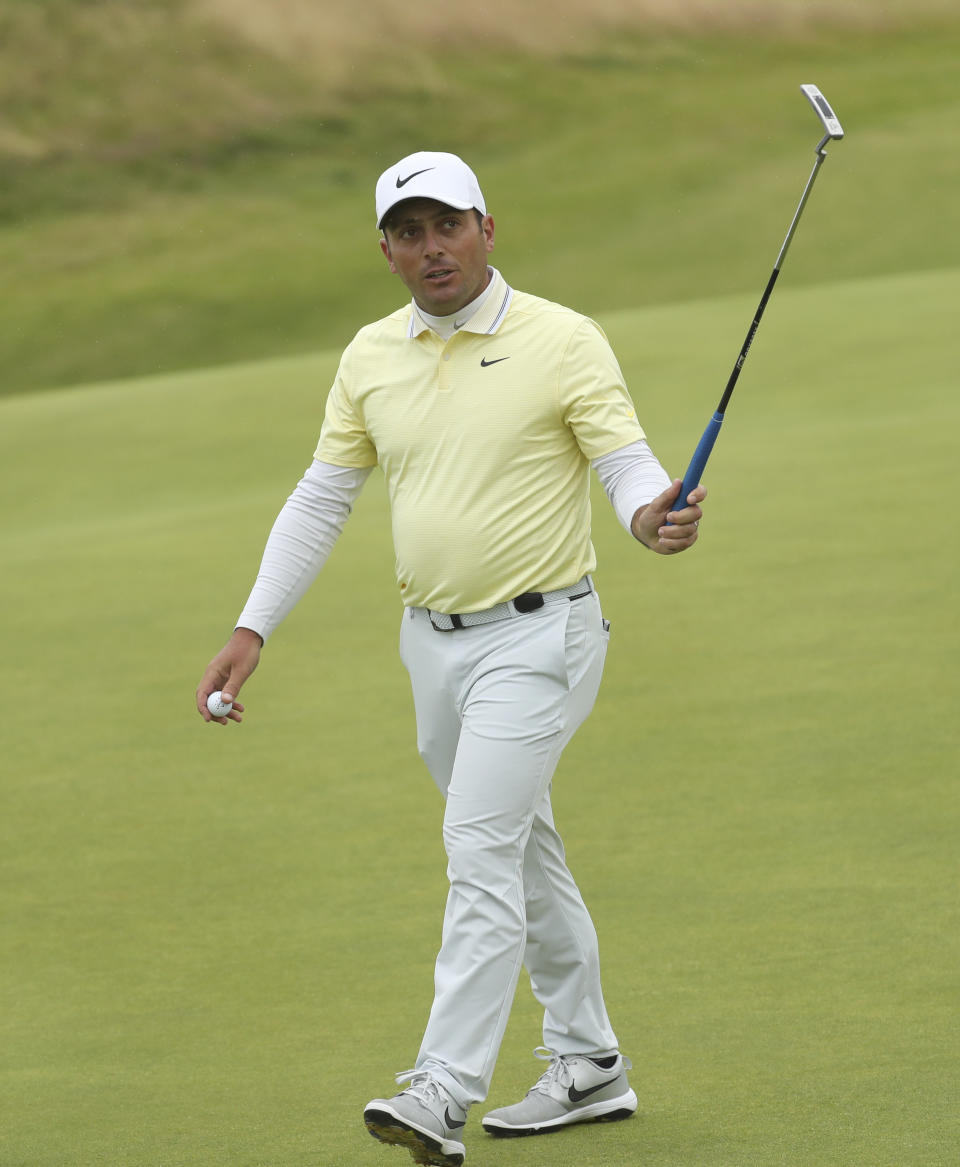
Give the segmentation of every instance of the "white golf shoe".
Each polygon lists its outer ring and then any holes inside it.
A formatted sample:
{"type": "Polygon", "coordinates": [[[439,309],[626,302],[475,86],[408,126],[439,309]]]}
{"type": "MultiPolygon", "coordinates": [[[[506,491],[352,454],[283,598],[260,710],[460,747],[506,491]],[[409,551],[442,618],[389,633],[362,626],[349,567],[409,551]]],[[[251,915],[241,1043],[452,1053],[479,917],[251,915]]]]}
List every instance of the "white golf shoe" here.
{"type": "Polygon", "coordinates": [[[491,1111],[482,1118],[482,1126],[489,1134],[500,1137],[523,1136],[550,1132],[575,1123],[595,1121],[614,1121],[631,1117],[638,1107],[637,1096],[627,1082],[626,1072],[633,1064],[621,1055],[595,1059],[582,1055],[562,1055],[540,1047],[535,1053],[538,1058],[551,1061],[549,1067],[520,1103],[491,1111]]]}
{"type": "Polygon", "coordinates": [[[398,1082],[410,1078],[410,1084],[392,1099],[374,1099],[364,1108],[364,1121],[371,1134],[383,1143],[405,1147],[416,1163],[430,1167],[459,1167],[464,1162],[465,1148],[459,1138],[466,1121],[466,1112],[441,1085],[425,1072],[411,1072],[398,1077],[398,1082]]]}

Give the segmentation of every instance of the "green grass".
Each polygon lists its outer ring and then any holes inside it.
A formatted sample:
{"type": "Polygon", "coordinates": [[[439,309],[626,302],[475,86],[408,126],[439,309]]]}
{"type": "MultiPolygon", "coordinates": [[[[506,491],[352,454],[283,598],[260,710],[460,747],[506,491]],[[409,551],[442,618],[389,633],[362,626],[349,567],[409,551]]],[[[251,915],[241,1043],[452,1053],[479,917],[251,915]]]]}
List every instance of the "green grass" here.
{"type": "MultiPolygon", "coordinates": [[[[270,522],[312,452],[340,346],[363,321],[396,305],[401,288],[384,276],[371,222],[371,184],[382,166],[421,144],[425,109],[436,144],[461,150],[477,165],[498,224],[497,261],[513,284],[598,314],[615,344],[657,453],[679,473],[717,399],[812,161],[817,126],[795,87],[812,79],[834,100],[849,137],[832,149],[710,464],[710,512],[697,553],[667,562],[633,548],[597,491],[598,582],[614,631],[601,703],[565,756],[556,784],[557,817],[601,934],[607,995],[642,1104],[637,1121],[545,1140],[491,1142],[470,1118],[468,1164],[604,1163],[605,1167],[939,1167],[957,1159],[957,618],[951,601],[959,554],[948,499],[957,425],[954,307],[960,294],[956,66],[960,24],[939,0],[897,9],[841,0],[828,20],[756,23],[735,4],[709,35],[693,26],[552,37],[536,55],[472,34],[322,69],[308,52],[272,55],[223,25],[199,25],[189,0],[37,1],[0,12],[0,260],[5,278],[0,354],[4,646],[0,920],[2,1167],[328,1167],[407,1160],[372,1143],[358,1111],[413,1061],[427,1010],[445,886],[439,803],[415,753],[410,696],[394,647],[399,617],[382,480],[373,476],[322,579],[275,638],[244,694],[250,712],[242,727],[204,727],[191,692],[244,602],[270,522]]],[[[537,1073],[538,1010],[522,985],[489,1102],[512,1102],[537,1073]]]]}
{"type": "Polygon", "coordinates": [[[205,41],[168,28],[155,4],[143,36],[129,11],[111,56],[92,35],[90,18],[48,5],[73,53],[42,70],[38,34],[7,50],[8,121],[40,151],[0,155],[0,260],[8,290],[0,333],[0,394],[341,347],[360,323],[393,307],[399,288],[385,276],[372,221],[372,185],[383,166],[426,143],[462,151],[477,167],[499,227],[498,258],[516,284],[594,314],[761,288],[809,170],[819,127],[798,92],[799,83],[814,79],[837,106],[849,135],[831,154],[789,263],[792,285],[954,266],[960,261],[957,152],[947,148],[960,113],[955,82],[960,22],[942,15],[889,26],[802,28],[793,33],[751,24],[702,35],[661,30],[579,38],[566,52],[539,56],[453,47],[412,52],[403,84],[397,57],[386,71],[361,66],[333,93],[305,68],[212,37],[205,41]]]}
{"type": "MultiPolygon", "coordinates": [[[[0,687],[3,728],[0,1083],[5,1102],[3,1167],[265,1167],[406,1162],[365,1135],[358,1111],[413,1061],[427,1009],[445,885],[438,800],[415,752],[408,687],[394,650],[399,617],[382,480],[372,478],[322,578],[273,641],[244,693],[249,713],[242,727],[204,727],[192,707],[192,688],[242,605],[271,519],[312,452],[336,352],[8,399],[0,403],[0,452],[6,498],[0,602],[8,615],[0,687]]],[[[955,1162],[957,1142],[956,686],[957,622],[951,595],[959,562],[948,494],[958,421],[953,332],[960,268],[778,289],[709,468],[710,510],[696,554],[665,562],[629,544],[598,492],[595,527],[601,592],[614,632],[602,700],[561,763],[555,797],[571,860],[600,927],[607,995],[642,1104],[635,1122],[542,1140],[491,1142],[470,1118],[468,1164],[755,1167],[934,1167],[955,1162]]],[[[711,410],[755,303],[754,293],[603,315],[657,452],[679,471],[711,410]]],[[[489,1103],[510,1102],[537,1072],[538,1012],[521,985],[489,1103]]],[[[834,189],[844,186],[840,148],[829,162],[834,189]]]]}

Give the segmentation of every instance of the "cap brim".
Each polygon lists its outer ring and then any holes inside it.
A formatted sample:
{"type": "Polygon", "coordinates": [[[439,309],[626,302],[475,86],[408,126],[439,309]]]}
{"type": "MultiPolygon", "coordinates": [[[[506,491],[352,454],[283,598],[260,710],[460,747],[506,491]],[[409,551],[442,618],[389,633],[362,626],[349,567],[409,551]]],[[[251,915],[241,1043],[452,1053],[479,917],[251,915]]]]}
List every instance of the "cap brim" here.
{"type": "Polygon", "coordinates": [[[434,193],[410,191],[412,192],[404,192],[402,197],[398,198],[385,209],[380,216],[377,223],[377,229],[382,230],[384,221],[396,207],[407,201],[422,199],[427,199],[460,211],[473,209],[474,203],[442,197],[434,193]]]}

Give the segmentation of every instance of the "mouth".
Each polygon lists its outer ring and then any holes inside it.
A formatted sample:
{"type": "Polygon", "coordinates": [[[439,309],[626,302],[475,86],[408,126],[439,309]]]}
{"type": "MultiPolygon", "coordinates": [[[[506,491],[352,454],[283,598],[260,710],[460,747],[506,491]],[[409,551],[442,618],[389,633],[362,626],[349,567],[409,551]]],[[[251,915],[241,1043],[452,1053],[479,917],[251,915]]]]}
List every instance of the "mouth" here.
{"type": "Polygon", "coordinates": [[[431,281],[437,281],[442,280],[454,274],[456,269],[443,268],[441,269],[434,269],[426,273],[424,279],[431,281]]]}

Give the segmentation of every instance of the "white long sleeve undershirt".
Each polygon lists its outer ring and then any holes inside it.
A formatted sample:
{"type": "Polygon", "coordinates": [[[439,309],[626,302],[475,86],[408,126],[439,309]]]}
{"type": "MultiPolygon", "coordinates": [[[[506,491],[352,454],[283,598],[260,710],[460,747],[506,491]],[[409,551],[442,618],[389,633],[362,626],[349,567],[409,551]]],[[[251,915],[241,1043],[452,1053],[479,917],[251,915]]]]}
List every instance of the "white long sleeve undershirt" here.
{"type": "MultiPolygon", "coordinates": [[[[265,641],[301,599],[323,567],[346,522],[372,468],[356,469],[314,460],[277,516],[267,541],[257,578],[236,626],[255,631],[265,641]]],[[[593,461],[592,465],[621,523],[629,533],[634,513],[668,487],[671,481],[644,439],[593,461]]]]}
{"type": "Polygon", "coordinates": [[[665,490],[672,481],[645,440],[640,440],[593,461],[592,465],[621,524],[632,535],[631,522],[636,511],[650,502],[665,490]]]}
{"type": "Polygon", "coordinates": [[[351,468],[315,461],[307,470],[279,513],[268,537],[257,578],[236,626],[254,630],[265,641],[303,596],[324,565],[372,468],[351,468]]]}

